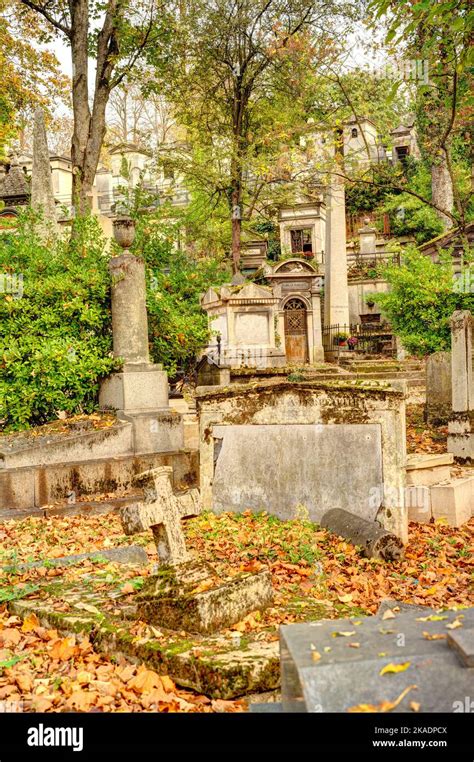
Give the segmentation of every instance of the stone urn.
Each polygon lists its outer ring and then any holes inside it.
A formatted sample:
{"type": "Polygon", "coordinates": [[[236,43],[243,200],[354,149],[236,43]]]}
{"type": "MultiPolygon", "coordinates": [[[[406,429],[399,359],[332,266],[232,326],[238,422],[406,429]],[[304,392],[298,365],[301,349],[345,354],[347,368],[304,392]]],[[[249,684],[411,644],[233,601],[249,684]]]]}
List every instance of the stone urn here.
{"type": "Polygon", "coordinates": [[[115,241],[123,249],[127,251],[132,244],[135,238],[135,221],[128,217],[118,217],[113,222],[113,229],[115,241]]]}

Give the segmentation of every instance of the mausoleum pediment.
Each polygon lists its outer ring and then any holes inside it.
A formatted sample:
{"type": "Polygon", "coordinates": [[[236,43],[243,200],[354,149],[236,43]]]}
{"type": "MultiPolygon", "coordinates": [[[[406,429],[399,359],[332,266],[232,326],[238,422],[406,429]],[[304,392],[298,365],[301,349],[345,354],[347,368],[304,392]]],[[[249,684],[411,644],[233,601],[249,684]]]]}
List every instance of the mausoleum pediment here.
{"type": "Polygon", "coordinates": [[[209,304],[214,302],[219,301],[220,298],[216,291],[211,287],[210,287],[201,298],[201,305],[209,304]]]}
{"type": "Polygon", "coordinates": [[[279,275],[289,273],[297,273],[315,275],[317,270],[308,262],[302,259],[295,258],[283,261],[273,268],[273,275],[279,275]]]}
{"type": "Polygon", "coordinates": [[[241,288],[238,292],[232,295],[233,298],[238,298],[239,300],[248,299],[252,300],[257,299],[266,299],[274,297],[270,288],[259,286],[253,283],[248,283],[241,288]]]}

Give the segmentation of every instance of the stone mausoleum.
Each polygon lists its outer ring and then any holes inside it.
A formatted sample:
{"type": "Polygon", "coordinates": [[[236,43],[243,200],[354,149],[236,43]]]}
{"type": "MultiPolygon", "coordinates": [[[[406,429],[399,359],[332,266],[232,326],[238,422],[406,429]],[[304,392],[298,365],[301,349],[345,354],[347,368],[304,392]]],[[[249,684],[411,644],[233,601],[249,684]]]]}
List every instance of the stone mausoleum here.
{"type": "Polygon", "coordinates": [[[274,265],[266,264],[263,273],[269,285],[263,286],[250,283],[235,285],[227,284],[218,288],[209,288],[202,298],[201,305],[208,315],[212,334],[211,341],[205,352],[220,365],[235,367],[244,366],[263,368],[322,361],[324,357],[321,326],[321,295],[322,279],[312,264],[302,259],[295,258],[279,262],[274,265]]]}

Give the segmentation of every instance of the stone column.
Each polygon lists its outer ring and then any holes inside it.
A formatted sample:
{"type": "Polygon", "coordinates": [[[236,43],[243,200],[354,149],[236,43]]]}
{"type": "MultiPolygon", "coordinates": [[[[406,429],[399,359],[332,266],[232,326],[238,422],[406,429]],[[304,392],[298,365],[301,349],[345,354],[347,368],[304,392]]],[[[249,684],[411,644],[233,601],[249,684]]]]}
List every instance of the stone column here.
{"type": "Polygon", "coordinates": [[[454,312],[451,319],[452,357],[451,371],[452,377],[452,413],[448,425],[448,452],[453,453],[455,457],[461,460],[474,460],[474,399],[473,358],[473,325],[474,319],[471,313],[466,310],[454,312]]]}
{"type": "MultiPolygon", "coordinates": [[[[325,290],[325,322],[327,326],[339,324],[349,326],[349,310],[346,241],[345,199],[344,180],[335,174],[331,176],[327,194],[325,290]]],[[[341,166],[342,160],[341,152],[342,147],[337,144],[335,152],[336,165],[341,166]]]]}
{"type": "Polygon", "coordinates": [[[453,411],[457,412],[466,411],[474,409],[473,377],[472,370],[472,328],[473,318],[470,312],[466,310],[453,313],[451,321],[452,355],[451,371],[452,375],[452,393],[453,411]]]}
{"type": "Polygon", "coordinates": [[[320,291],[312,290],[311,295],[313,322],[313,344],[311,361],[316,363],[320,362],[324,362],[324,350],[322,342],[321,308],[320,291]]]}
{"type": "Polygon", "coordinates": [[[113,344],[113,349],[115,357],[122,357],[126,363],[149,363],[147,308],[146,307],[146,293],[145,266],[143,260],[127,252],[111,259],[109,266],[111,277],[113,344]]]}
{"type": "Polygon", "coordinates": [[[42,220],[38,228],[41,238],[46,240],[52,236],[57,235],[58,231],[52,182],[50,158],[48,147],[43,109],[37,108],[34,114],[33,141],[33,158],[31,182],[31,207],[42,214],[42,220]]]}
{"type": "Polygon", "coordinates": [[[134,222],[127,217],[114,220],[114,235],[117,242],[124,250],[122,254],[111,259],[109,267],[111,275],[113,345],[114,355],[124,359],[122,371],[111,375],[102,382],[99,397],[100,407],[116,409],[120,419],[131,422],[133,426],[133,445],[135,453],[146,453],[174,451],[183,448],[183,433],[182,416],[169,408],[167,374],[159,364],[150,363],[148,343],[148,324],[147,320],[145,266],[143,260],[127,251],[134,241],[134,222]]]}
{"type": "Polygon", "coordinates": [[[432,425],[446,425],[451,415],[452,405],[452,388],[451,365],[451,356],[450,352],[436,352],[428,357],[426,363],[426,393],[425,416],[428,423],[432,425]]]}

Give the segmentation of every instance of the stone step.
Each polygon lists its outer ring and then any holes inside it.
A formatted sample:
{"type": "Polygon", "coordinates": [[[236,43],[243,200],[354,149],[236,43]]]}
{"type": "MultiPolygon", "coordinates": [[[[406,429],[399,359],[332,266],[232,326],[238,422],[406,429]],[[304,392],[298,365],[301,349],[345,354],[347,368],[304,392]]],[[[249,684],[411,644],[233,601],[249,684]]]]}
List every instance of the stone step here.
{"type": "Polygon", "coordinates": [[[428,468],[432,468],[438,466],[453,465],[454,461],[454,457],[452,453],[447,452],[445,453],[412,453],[407,455],[407,470],[416,470],[428,468]]]}
{"type": "Polygon", "coordinates": [[[451,478],[439,483],[429,486],[419,485],[406,487],[405,494],[409,520],[424,523],[430,523],[432,519],[446,519],[450,526],[459,527],[466,523],[474,514],[474,476],[469,475],[461,478],[451,478]]]}
{"type": "Polygon", "coordinates": [[[406,482],[407,486],[423,486],[428,487],[451,478],[451,470],[454,460],[452,453],[426,454],[412,454],[407,456],[406,475],[406,482]]]}
{"type": "Polygon", "coordinates": [[[460,479],[455,479],[435,485],[431,489],[431,500],[432,514],[435,519],[446,518],[450,526],[458,527],[467,522],[474,513],[474,476],[470,476],[460,479]]]}

